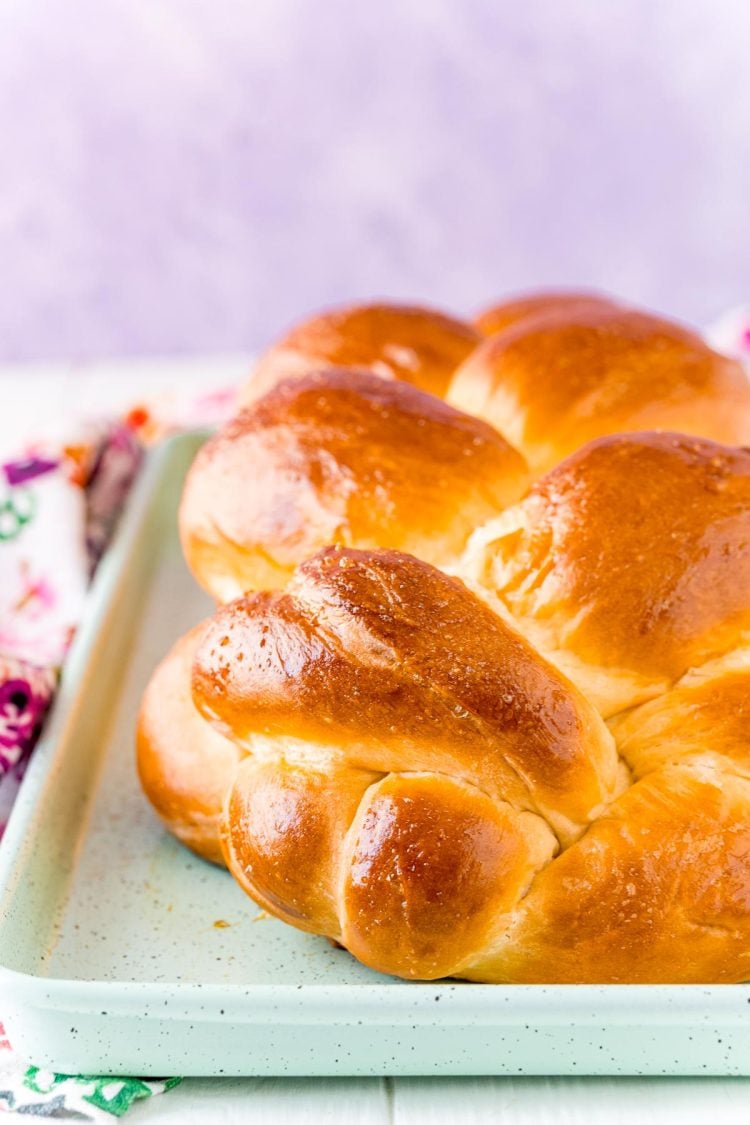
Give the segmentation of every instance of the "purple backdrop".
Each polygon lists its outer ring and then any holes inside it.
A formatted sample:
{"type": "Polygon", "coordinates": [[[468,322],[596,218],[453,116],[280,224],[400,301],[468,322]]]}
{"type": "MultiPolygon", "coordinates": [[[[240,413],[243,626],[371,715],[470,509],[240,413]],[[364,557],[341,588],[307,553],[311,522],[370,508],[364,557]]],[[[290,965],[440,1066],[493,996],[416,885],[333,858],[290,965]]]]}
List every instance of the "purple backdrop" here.
{"type": "Polygon", "coordinates": [[[697,321],[750,296],[750,50],[750,6],[743,0],[544,0],[523,4],[473,0],[259,0],[4,0],[0,14],[0,360],[257,347],[301,312],[332,302],[374,294],[428,300],[468,311],[494,294],[543,282],[596,283],[697,321]]]}

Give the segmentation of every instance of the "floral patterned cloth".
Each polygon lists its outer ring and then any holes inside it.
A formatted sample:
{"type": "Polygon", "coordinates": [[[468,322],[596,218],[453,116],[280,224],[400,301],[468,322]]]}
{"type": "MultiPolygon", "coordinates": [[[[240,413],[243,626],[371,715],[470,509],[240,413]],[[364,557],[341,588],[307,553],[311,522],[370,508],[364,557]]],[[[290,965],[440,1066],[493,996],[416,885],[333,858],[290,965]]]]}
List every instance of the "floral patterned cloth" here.
{"type": "Polygon", "coordinates": [[[0,835],[4,829],[31,750],[39,735],[57,683],[56,669],[38,666],[0,654],[0,780],[0,835]]]}
{"type": "MultiPolygon", "coordinates": [[[[236,395],[230,390],[203,396],[164,415],[157,406],[137,406],[119,421],[81,426],[67,444],[36,443],[0,467],[0,838],[4,830],[30,755],[39,736],[63,669],[64,659],[84,609],[88,585],[112,534],[124,501],[140,465],[145,448],[174,430],[220,422],[230,414],[236,395]]],[[[0,1023],[0,1111],[90,1121],[123,1115],[134,1102],[171,1088],[179,1079],[156,1081],[61,1075],[29,1066],[15,1055],[0,1023]]]]}
{"type": "Polygon", "coordinates": [[[2,1027],[0,1024],[0,1110],[36,1117],[82,1121],[105,1121],[110,1118],[123,1116],[135,1102],[169,1090],[180,1083],[179,1077],[162,1081],[92,1076],[72,1076],[45,1071],[31,1065],[22,1070],[15,1066],[8,1042],[2,1040],[2,1027]]]}
{"type": "Polygon", "coordinates": [[[232,390],[204,395],[187,404],[181,402],[178,416],[171,403],[166,417],[155,407],[136,406],[122,420],[83,426],[62,447],[39,442],[24,450],[20,456],[0,466],[0,834],[1,838],[15,793],[53,695],[66,654],[83,610],[90,580],[108,542],[147,445],[153,444],[177,429],[219,422],[230,413],[236,396],[232,390]]]}
{"type": "Polygon", "coordinates": [[[52,699],[63,660],[83,610],[88,585],[142,457],[143,447],[131,425],[121,422],[85,429],[74,443],[57,450],[36,446],[0,467],[0,838],[28,758],[52,699]]]}

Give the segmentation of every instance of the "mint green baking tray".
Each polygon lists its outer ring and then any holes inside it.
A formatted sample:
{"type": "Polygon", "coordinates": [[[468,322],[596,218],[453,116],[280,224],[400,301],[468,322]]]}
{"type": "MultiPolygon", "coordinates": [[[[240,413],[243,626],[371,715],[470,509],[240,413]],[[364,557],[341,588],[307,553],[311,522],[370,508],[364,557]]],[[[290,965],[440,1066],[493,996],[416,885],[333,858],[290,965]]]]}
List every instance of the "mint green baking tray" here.
{"type": "Polygon", "coordinates": [[[175,638],[211,610],[181,561],[175,513],[185,472],[202,438],[190,434],[173,440],[152,455],[127,507],[114,544],[98,571],[85,623],[78,633],[52,720],[35,754],[0,851],[0,1010],[10,1041],[34,1064],[61,1072],[208,1075],[750,1074],[750,988],[744,986],[489,986],[453,982],[409,983],[376,975],[327,942],[265,917],[225,873],[193,857],[164,832],[139,790],[134,764],[133,729],[139,698],[153,667],[175,638]]]}

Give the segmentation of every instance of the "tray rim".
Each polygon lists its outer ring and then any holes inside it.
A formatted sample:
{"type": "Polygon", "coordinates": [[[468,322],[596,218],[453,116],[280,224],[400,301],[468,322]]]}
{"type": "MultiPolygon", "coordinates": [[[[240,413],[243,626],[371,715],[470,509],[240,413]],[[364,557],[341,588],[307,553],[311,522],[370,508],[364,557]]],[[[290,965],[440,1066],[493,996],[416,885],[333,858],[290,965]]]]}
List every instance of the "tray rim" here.
{"type": "MultiPolygon", "coordinates": [[[[441,979],[434,981],[399,981],[387,984],[228,984],[56,978],[12,969],[3,963],[0,949],[0,988],[2,995],[43,1009],[76,1012],[104,1002],[112,1015],[149,1017],[167,1011],[170,1019],[193,1019],[198,1004],[204,1021],[307,1024],[320,1018],[337,1025],[366,1020],[372,1023],[434,1023],[434,999],[441,998],[440,1022],[445,1024],[510,1025],[522,1019],[550,1025],[622,1024],[673,1024],[692,1018],[701,1023],[746,1026],[750,1013],[750,984],[479,984],[441,979]]],[[[0,846],[0,910],[8,907],[21,874],[23,842],[36,808],[40,783],[65,744],[65,731],[74,714],[79,685],[110,614],[157,485],[179,451],[208,435],[204,429],[175,435],[147,453],[113,538],[92,582],[84,615],[68,655],[52,714],[32,757],[0,846]]]]}

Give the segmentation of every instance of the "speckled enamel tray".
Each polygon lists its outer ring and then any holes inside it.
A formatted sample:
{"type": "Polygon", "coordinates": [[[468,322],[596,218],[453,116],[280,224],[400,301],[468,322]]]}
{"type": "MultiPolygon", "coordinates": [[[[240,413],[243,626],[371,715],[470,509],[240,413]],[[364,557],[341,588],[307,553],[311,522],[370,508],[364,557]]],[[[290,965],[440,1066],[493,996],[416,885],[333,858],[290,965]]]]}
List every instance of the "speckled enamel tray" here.
{"type": "Polygon", "coordinates": [[[225,873],[189,855],[164,832],[139,790],[134,766],[133,724],[141,692],[154,665],[174,639],[211,608],[184,568],[177,539],[175,515],[181,484],[200,437],[176,438],[153,456],[131,499],[112,549],[99,570],[86,623],[77,637],[52,721],[33,761],[0,851],[0,1011],[13,1044],[36,1064],[64,1072],[219,1075],[544,1074],[750,1074],[750,988],[743,986],[505,987],[454,983],[412,984],[377,976],[325,942],[262,916],[225,873]]]}

